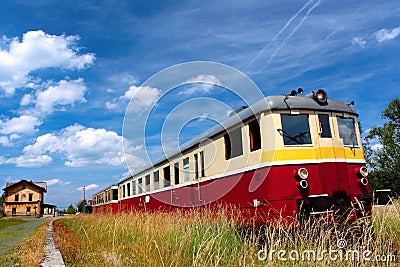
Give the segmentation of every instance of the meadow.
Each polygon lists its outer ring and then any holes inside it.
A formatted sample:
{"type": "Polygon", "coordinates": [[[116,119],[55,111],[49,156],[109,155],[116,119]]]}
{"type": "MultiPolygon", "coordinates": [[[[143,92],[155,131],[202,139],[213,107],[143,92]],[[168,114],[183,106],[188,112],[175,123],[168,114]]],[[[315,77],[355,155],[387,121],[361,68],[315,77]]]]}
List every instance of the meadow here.
{"type": "Polygon", "coordinates": [[[138,212],[124,213],[116,215],[104,214],[81,215],[55,221],[56,242],[63,255],[66,266],[397,266],[400,247],[400,203],[396,202],[393,206],[383,207],[374,207],[372,217],[352,223],[340,224],[322,218],[309,220],[299,227],[289,227],[278,224],[258,228],[238,226],[236,220],[222,212],[216,214],[208,211],[174,212],[158,212],[150,213],[138,212]]]}

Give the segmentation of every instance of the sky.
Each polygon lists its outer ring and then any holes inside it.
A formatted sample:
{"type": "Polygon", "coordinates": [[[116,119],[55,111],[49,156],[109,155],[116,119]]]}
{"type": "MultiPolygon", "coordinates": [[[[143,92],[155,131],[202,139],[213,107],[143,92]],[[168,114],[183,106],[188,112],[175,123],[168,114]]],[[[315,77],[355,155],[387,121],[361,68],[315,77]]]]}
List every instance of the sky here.
{"type": "Polygon", "coordinates": [[[371,127],[382,125],[381,112],[392,99],[400,96],[400,4],[396,1],[343,1],[323,0],[291,1],[287,0],[251,1],[97,1],[34,1],[10,0],[0,2],[0,185],[21,180],[47,181],[48,187],[44,202],[64,208],[81,200],[85,185],[86,198],[125,177],[129,173],[124,152],[129,152],[135,169],[144,165],[143,150],[152,158],[160,157],[160,137],[165,139],[161,144],[170,147],[188,140],[210,125],[214,125],[244,101],[232,91],[225,90],[220,77],[205,70],[186,77],[182,84],[169,90],[169,94],[146,81],[168,69],[167,74],[175,78],[172,66],[189,62],[213,62],[236,69],[254,82],[264,96],[288,93],[301,86],[306,93],[319,88],[326,89],[329,98],[349,102],[354,101],[363,130],[367,132],[371,127]],[[131,140],[123,145],[124,127],[143,129],[124,122],[127,107],[132,107],[131,117],[140,118],[145,112],[155,120],[145,126],[146,144],[131,140]],[[161,128],[177,124],[176,129],[162,137],[161,128]]]}

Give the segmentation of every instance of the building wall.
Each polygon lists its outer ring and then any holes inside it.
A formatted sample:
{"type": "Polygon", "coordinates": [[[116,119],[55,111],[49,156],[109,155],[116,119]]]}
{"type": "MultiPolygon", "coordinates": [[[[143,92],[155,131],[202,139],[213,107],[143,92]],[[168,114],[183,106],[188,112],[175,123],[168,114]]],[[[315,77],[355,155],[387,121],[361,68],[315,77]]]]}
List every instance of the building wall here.
{"type": "Polygon", "coordinates": [[[42,205],[44,198],[44,189],[41,189],[28,183],[22,182],[24,183],[17,184],[6,189],[5,196],[5,212],[7,216],[18,215],[37,215],[43,213],[42,209],[42,205]]]}

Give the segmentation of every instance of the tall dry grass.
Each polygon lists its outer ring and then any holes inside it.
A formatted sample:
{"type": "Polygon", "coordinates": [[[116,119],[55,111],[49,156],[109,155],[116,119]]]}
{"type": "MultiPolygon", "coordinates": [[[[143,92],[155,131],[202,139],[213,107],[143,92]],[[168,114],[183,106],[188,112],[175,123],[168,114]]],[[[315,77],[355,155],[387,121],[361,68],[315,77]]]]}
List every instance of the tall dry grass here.
{"type": "Polygon", "coordinates": [[[178,212],[160,212],[150,213],[136,212],[113,215],[84,215],[60,220],[55,224],[56,240],[64,257],[67,266],[386,266],[397,261],[397,255],[399,248],[400,214],[400,206],[397,202],[394,206],[386,208],[374,208],[372,218],[345,225],[320,219],[306,221],[301,227],[289,227],[277,225],[258,228],[236,226],[235,222],[223,212],[217,214],[206,211],[178,212]],[[372,260],[392,255],[396,257],[377,262],[372,260]],[[312,252],[316,253],[314,258],[312,252]]]}

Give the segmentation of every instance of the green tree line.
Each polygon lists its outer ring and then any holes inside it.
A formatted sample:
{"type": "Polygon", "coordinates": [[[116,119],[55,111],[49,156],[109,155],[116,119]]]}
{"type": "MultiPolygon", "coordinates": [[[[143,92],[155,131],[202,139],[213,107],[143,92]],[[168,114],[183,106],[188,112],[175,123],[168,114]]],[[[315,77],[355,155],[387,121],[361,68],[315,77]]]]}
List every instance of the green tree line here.
{"type": "Polygon", "coordinates": [[[366,159],[371,171],[369,177],[369,179],[372,190],[381,189],[391,189],[393,196],[398,197],[400,194],[400,99],[395,97],[382,112],[382,118],[386,120],[383,126],[373,126],[365,139],[365,153],[366,159]],[[377,142],[378,146],[372,147],[370,142],[377,142]]]}

